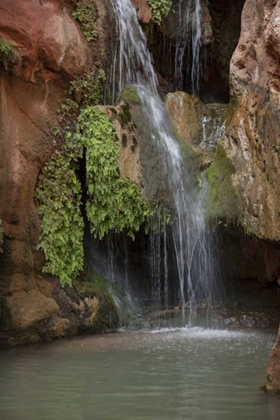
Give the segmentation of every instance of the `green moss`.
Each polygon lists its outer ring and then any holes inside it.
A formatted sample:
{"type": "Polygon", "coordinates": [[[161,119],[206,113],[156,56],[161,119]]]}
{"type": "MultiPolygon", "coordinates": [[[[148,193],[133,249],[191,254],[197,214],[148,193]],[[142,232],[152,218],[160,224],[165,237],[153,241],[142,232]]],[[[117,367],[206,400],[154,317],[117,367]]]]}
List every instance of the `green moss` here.
{"type": "Polygon", "coordinates": [[[237,193],[232,181],[232,176],[235,172],[234,166],[231,160],[227,156],[223,147],[220,143],[217,148],[214,160],[207,172],[207,177],[210,189],[208,205],[208,213],[211,218],[233,220],[238,218],[239,214],[239,205],[237,193]]]}
{"type": "Polygon", "coordinates": [[[172,0],[147,0],[147,2],[150,6],[152,11],[153,18],[153,22],[160,26],[162,19],[162,18],[168,15],[171,9],[172,4],[172,0]]]}
{"type": "Polygon", "coordinates": [[[38,213],[42,218],[42,231],[38,248],[44,250],[45,255],[47,262],[43,269],[44,272],[59,276],[62,285],[67,284],[71,284],[83,268],[84,253],[83,250],[83,240],[84,222],[81,213],[81,185],[76,174],[77,164],[78,158],[82,157],[82,146],[78,143],[75,144],[68,133],[65,143],[61,149],[56,150],[49,162],[44,167],[39,177],[37,187],[35,193],[35,201],[38,213]]]}
{"type": "Polygon", "coordinates": [[[124,101],[124,103],[128,103],[130,105],[136,105],[141,104],[141,101],[138,94],[137,90],[135,86],[126,86],[119,96],[116,101],[116,104],[118,104],[124,101]]]}
{"type": "Polygon", "coordinates": [[[110,289],[110,282],[97,274],[97,273],[90,271],[86,270],[86,272],[83,280],[74,283],[76,289],[79,295],[84,298],[87,297],[94,298],[92,297],[102,298],[105,294],[112,299],[109,289],[110,289]]]}
{"type": "Polygon", "coordinates": [[[96,25],[96,11],[94,3],[90,0],[79,0],[76,5],[75,9],[72,14],[74,19],[78,20],[84,33],[88,42],[98,38],[98,31],[96,25]]]}
{"type": "Polygon", "coordinates": [[[124,126],[131,122],[132,119],[130,111],[130,107],[128,103],[125,103],[120,106],[121,110],[119,113],[120,120],[122,128],[126,127],[124,126]]]}
{"type": "Polygon", "coordinates": [[[11,71],[16,67],[20,60],[20,56],[18,52],[14,49],[15,43],[10,41],[5,40],[2,38],[0,38],[0,65],[1,65],[7,70],[11,71]]]}
{"type": "Polygon", "coordinates": [[[144,199],[138,186],[128,178],[124,178],[121,174],[118,165],[118,160],[120,148],[114,128],[106,114],[102,111],[93,107],[88,107],[82,111],[78,119],[78,124],[75,136],[83,145],[86,149],[86,167],[88,195],[89,196],[86,207],[88,219],[91,226],[91,232],[96,236],[101,238],[111,230],[119,232],[126,231],[129,236],[134,237],[134,232],[138,231],[143,223],[147,221],[152,212],[151,208],[144,199]]]}
{"type": "Polygon", "coordinates": [[[84,281],[75,282],[75,288],[79,295],[83,298],[93,298],[95,297],[99,300],[100,304],[94,323],[93,328],[94,332],[99,332],[107,331],[111,329],[116,329],[119,324],[119,319],[117,309],[114,301],[110,292],[112,285],[110,282],[95,273],[91,272],[87,272],[86,276],[84,281]]]}

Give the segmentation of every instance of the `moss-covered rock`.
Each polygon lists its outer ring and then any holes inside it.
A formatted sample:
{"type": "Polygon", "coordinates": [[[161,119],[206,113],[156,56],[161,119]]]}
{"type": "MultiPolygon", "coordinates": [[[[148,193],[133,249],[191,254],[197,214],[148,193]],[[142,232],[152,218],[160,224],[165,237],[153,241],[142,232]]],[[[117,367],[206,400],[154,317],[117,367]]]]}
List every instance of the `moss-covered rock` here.
{"type": "Polygon", "coordinates": [[[80,298],[83,299],[85,306],[89,313],[88,320],[89,318],[89,323],[80,326],[80,331],[85,329],[95,333],[106,332],[106,331],[116,329],[119,324],[119,319],[118,312],[110,291],[111,283],[96,274],[92,272],[88,272],[84,280],[77,282],[76,281],[74,286],[80,298]]]}
{"type": "MultiPolygon", "coordinates": [[[[151,202],[157,203],[161,202],[168,206],[172,207],[173,198],[172,197],[172,192],[168,186],[166,171],[164,167],[164,158],[162,148],[157,144],[157,140],[154,136],[153,129],[150,125],[140,97],[135,87],[127,86],[121,93],[116,103],[117,116],[112,115],[113,122],[115,121],[119,138],[122,138],[122,133],[124,129],[127,136],[136,145],[132,148],[138,154],[135,160],[134,169],[136,166],[138,173],[133,177],[138,179],[139,185],[141,185],[145,197],[151,202]],[[121,131],[118,127],[118,119],[123,120],[122,112],[125,111],[130,120],[123,126],[121,131]]],[[[192,147],[182,137],[170,119],[169,124],[170,133],[180,146],[183,160],[187,171],[186,177],[188,177],[190,184],[195,185],[196,181],[197,157],[192,147]]],[[[166,121],[169,117],[167,111],[166,113],[166,121]]],[[[123,149],[120,154],[125,153],[123,149]]]]}
{"type": "Polygon", "coordinates": [[[239,214],[239,203],[234,181],[232,176],[236,173],[235,168],[232,162],[228,157],[222,143],[220,143],[217,148],[214,160],[207,172],[207,177],[209,185],[209,196],[207,208],[208,212],[208,216],[214,219],[224,219],[232,221],[237,221],[239,214]]]}

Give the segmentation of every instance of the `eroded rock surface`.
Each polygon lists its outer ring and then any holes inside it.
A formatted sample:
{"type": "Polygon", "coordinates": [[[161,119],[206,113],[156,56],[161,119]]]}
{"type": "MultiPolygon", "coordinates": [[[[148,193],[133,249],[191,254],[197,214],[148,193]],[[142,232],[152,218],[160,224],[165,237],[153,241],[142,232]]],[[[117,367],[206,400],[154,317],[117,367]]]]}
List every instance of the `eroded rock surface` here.
{"type": "MultiPolygon", "coordinates": [[[[244,227],[246,232],[266,241],[275,241],[269,243],[265,241],[265,261],[268,280],[279,282],[280,265],[279,256],[279,247],[276,242],[280,240],[280,215],[279,211],[280,201],[279,169],[280,97],[279,49],[280,41],[280,0],[247,0],[243,9],[242,18],[241,34],[238,45],[232,57],[230,70],[231,101],[227,114],[226,132],[218,146],[214,161],[208,171],[208,178],[210,185],[210,194],[209,213],[212,217],[236,221],[244,227]]],[[[268,369],[268,390],[280,391],[280,351],[279,336],[269,358],[268,369]]]]}
{"type": "MultiPolygon", "coordinates": [[[[220,145],[219,154],[214,165],[221,174],[220,182],[215,178],[213,202],[219,199],[218,195],[227,179],[235,191],[238,203],[235,215],[245,227],[248,233],[252,233],[258,237],[273,240],[280,240],[279,207],[280,203],[279,176],[279,155],[277,148],[279,137],[280,122],[279,115],[279,67],[276,60],[279,42],[280,29],[279,20],[279,2],[270,2],[247,0],[242,16],[242,28],[239,43],[231,62],[231,110],[228,114],[227,127],[226,133],[220,145]]],[[[217,216],[219,211],[217,207],[217,216]]]]}
{"type": "Polygon", "coordinates": [[[92,319],[93,314],[99,311],[84,301],[87,308],[86,315],[73,317],[71,300],[55,280],[47,276],[42,277],[41,268],[44,262],[36,250],[40,232],[40,223],[33,200],[33,195],[38,175],[41,169],[53,152],[53,129],[57,124],[57,111],[62,103],[69,80],[83,73],[93,66],[105,67],[108,56],[104,56],[109,40],[104,31],[104,20],[108,21],[108,13],[104,2],[96,0],[97,20],[96,24],[99,29],[98,45],[95,52],[87,41],[77,22],[72,18],[73,2],[56,0],[3,0],[0,4],[0,35],[3,39],[14,42],[14,47],[20,54],[23,60],[9,73],[4,67],[0,67],[0,127],[0,216],[3,222],[4,234],[3,253],[0,253],[0,340],[5,343],[31,341],[44,338],[51,338],[62,334],[61,320],[68,325],[68,334],[75,333],[84,322],[78,320],[85,318],[92,319]],[[43,285],[46,281],[51,283],[52,294],[43,285]],[[54,323],[58,323],[60,327],[54,330],[54,323]],[[59,299],[60,294],[65,296],[64,300],[59,299]]]}

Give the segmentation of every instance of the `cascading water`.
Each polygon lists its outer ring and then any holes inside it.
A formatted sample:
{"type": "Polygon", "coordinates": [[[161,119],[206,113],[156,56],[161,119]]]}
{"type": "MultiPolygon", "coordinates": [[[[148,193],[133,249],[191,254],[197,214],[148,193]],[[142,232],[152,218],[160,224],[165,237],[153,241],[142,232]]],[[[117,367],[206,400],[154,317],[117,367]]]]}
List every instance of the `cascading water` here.
{"type": "MultiPolygon", "coordinates": [[[[190,312],[189,323],[195,322],[197,299],[203,298],[208,301],[206,306],[210,308],[213,288],[213,271],[211,266],[210,247],[207,241],[207,231],[203,206],[203,200],[205,193],[205,184],[201,183],[204,188],[193,188],[193,175],[184,168],[183,155],[183,150],[175,139],[174,129],[166,110],[157,93],[157,79],[153,67],[150,53],[147,48],[145,36],[138,22],[136,11],[132,6],[130,0],[111,0],[116,14],[120,41],[119,48],[119,75],[118,88],[120,92],[128,84],[134,84],[142,103],[142,108],[146,118],[146,122],[149,127],[152,139],[163,157],[163,175],[168,185],[168,189],[173,195],[174,214],[172,214],[172,220],[171,229],[176,258],[177,270],[179,279],[183,313],[186,306],[190,312]],[[186,294],[189,302],[185,304],[186,294]]],[[[167,272],[168,258],[165,239],[163,262],[165,275],[164,284],[164,291],[168,294],[168,285],[167,272]]],[[[156,258],[163,258],[158,253],[159,245],[153,251],[153,273],[160,265],[156,258]]],[[[199,60],[199,53],[196,49],[193,73],[195,76],[196,66],[199,60]]],[[[195,48],[199,43],[200,31],[197,27],[195,44],[195,48]]],[[[200,12],[199,0],[197,0],[197,16],[200,12]]],[[[154,294],[158,289],[158,282],[154,287],[154,294]]],[[[165,298],[166,304],[169,299],[165,298]]]]}
{"type": "Polygon", "coordinates": [[[188,63],[188,72],[191,78],[191,82],[192,92],[198,94],[200,89],[201,69],[201,38],[202,34],[201,23],[201,0],[180,0],[179,5],[179,29],[175,57],[175,90],[182,90],[183,86],[183,70],[185,53],[187,52],[188,63]]]}
{"type": "MultiPolygon", "coordinates": [[[[119,65],[118,74],[119,72],[118,88],[119,92],[127,85],[135,84],[144,86],[152,92],[157,93],[157,78],[153,68],[151,56],[147,48],[146,38],[142,29],[138,22],[136,11],[132,6],[130,0],[111,0],[118,21],[119,43],[119,65]]],[[[118,72],[115,64],[114,75],[118,72]]]]}

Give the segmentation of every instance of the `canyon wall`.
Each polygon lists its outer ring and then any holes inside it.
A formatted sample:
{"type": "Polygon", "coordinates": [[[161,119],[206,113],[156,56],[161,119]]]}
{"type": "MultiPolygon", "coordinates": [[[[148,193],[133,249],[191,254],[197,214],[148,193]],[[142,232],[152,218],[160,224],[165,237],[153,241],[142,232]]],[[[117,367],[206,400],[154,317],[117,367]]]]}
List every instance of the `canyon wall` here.
{"type": "MultiPolygon", "coordinates": [[[[78,12],[75,20],[73,15],[77,2],[69,0],[2,0],[0,6],[0,39],[12,43],[13,54],[9,61],[5,52],[6,44],[0,44],[0,216],[4,233],[0,256],[0,340],[2,345],[47,339],[78,333],[103,331],[118,326],[117,312],[108,292],[100,284],[101,280],[75,282],[73,287],[62,288],[57,277],[42,273],[45,258],[43,252],[37,249],[42,224],[34,203],[34,192],[40,173],[55,151],[57,145],[54,132],[58,124],[58,112],[65,100],[71,81],[88,74],[106,70],[109,85],[112,44],[114,40],[113,19],[110,1],[80,1],[84,6],[93,5],[94,18],[89,31],[78,12]]],[[[209,218],[226,224],[239,225],[246,234],[260,241],[268,280],[280,284],[280,185],[278,181],[280,152],[280,120],[279,110],[280,88],[279,58],[280,32],[280,0],[246,0],[241,17],[241,34],[238,42],[240,15],[244,1],[228,2],[202,2],[205,21],[203,28],[203,48],[214,55],[202,73],[203,92],[201,96],[204,102],[224,102],[223,105],[205,105],[191,94],[187,76],[182,87],[190,93],[169,93],[165,102],[179,132],[191,146],[191,161],[198,159],[200,172],[206,171],[210,189],[208,207],[209,218]],[[213,122],[209,130],[213,133],[215,121],[225,120],[225,130],[219,143],[209,143],[203,152],[196,150],[203,140],[203,134],[199,128],[198,114],[213,122]],[[177,112],[180,103],[185,104],[182,113],[177,112]],[[226,17],[232,14],[234,19],[229,23],[226,17]],[[233,52],[229,68],[228,61],[233,52]],[[191,121],[186,127],[186,119],[191,121]]],[[[151,11],[144,0],[133,0],[141,21],[153,27],[146,31],[160,42],[150,41],[160,82],[160,91],[162,95],[173,90],[176,68],[167,61],[175,55],[176,37],[175,14],[170,14],[158,29],[151,25],[151,11]]],[[[141,154],[130,130],[129,135],[123,130],[121,118],[116,124],[121,127],[119,136],[124,150],[119,163],[121,170],[140,185],[145,177],[139,173],[139,167],[145,166],[149,149],[141,162],[141,154]]],[[[280,357],[278,340],[270,355],[268,367],[268,390],[280,391],[279,373],[280,357]]],[[[106,113],[116,120],[114,114],[123,112],[121,102],[116,109],[108,108],[106,113]]],[[[137,118],[138,110],[130,97],[125,103],[131,104],[137,118]]],[[[179,2],[174,1],[175,12],[179,2]]]]}
{"type": "Polygon", "coordinates": [[[0,61],[0,125],[0,214],[4,235],[2,249],[0,256],[0,340],[2,344],[41,340],[86,331],[96,331],[111,327],[109,321],[104,328],[97,319],[99,308],[104,313],[103,302],[108,313],[104,318],[108,317],[111,310],[112,327],[117,324],[117,315],[107,296],[99,298],[86,291],[84,285],[80,294],[79,287],[72,290],[61,287],[57,278],[43,274],[41,270],[44,263],[44,256],[37,248],[40,235],[40,220],[34,204],[34,192],[39,172],[55,150],[53,130],[58,124],[58,113],[70,81],[91,69],[106,68],[109,56],[104,54],[111,39],[104,31],[104,21],[108,22],[110,18],[105,2],[99,1],[95,2],[96,14],[96,28],[98,32],[98,42],[92,43],[88,42],[79,25],[72,17],[73,5],[71,1],[65,2],[58,0],[2,0],[0,6],[0,35],[2,42],[9,41],[19,60],[9,68],[4,51],[5,44],[1,44],[0,61]]]}

